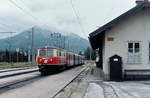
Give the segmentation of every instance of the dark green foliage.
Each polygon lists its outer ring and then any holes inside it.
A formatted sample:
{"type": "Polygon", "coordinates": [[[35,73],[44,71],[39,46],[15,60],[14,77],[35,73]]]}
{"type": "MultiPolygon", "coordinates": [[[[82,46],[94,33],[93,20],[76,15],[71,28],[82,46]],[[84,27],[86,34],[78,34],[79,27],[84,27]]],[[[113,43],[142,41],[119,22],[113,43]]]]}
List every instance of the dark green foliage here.
{"type": "Polygon", "coordinates": [[[93,49],[92,50],[89,46],[85,51],[84,53],[86,61],[87,60],[91,60],[89,59],[94,60],[96,59],[96,53],[93,49]]]}
{"type": "MultiPolygon", "coordinates": [[[[17,52],[13,51],[9,52],[6,48],[6,51],[0,51],[0,62],[17,62],[17,52]]],[[[23,53],[18,53],[18,62],[27,62],[28,58],[28,56],[23,53]]]]}

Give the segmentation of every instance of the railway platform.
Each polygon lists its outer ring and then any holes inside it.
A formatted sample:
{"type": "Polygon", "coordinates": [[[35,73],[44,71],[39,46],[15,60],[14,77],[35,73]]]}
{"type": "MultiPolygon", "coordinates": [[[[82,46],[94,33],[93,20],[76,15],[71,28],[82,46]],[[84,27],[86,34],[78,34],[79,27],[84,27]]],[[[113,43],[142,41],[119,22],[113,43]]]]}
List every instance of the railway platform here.
{"type": "Polygon", "coordinates": [[[96,65],[91,64],[87,64],[88,68],[88,70],[83,73],[76,79],[67,87],[60,93],[55,97],[58,98],[104,98],[103,95],[104,97],[103,93],[103,89],[99,86],[99,82],[100,84],[103,80],[101,73],[101,70],[98,68],[96,68],[96,65]]]}
{"type": "Polygon", "coordinates": [[[150,92],[149,94],[150,88],[150,80],[144,81],[124,81],[120,82],[108,81],[104,81],[103,76],[103,75],[102,71],[94,66],[90,66],[89,64],[89,70],[85,73],[82,74],[73,82],[59,94],[55,97],[58,98],[150,98],[150,92]]]}

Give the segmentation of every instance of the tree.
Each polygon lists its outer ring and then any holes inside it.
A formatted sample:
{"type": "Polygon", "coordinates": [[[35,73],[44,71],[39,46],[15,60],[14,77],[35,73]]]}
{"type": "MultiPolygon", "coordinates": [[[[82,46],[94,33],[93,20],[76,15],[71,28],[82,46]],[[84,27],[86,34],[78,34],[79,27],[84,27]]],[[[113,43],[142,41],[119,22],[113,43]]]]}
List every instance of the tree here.
{"type": "Polygon", "coordinates": [[[85,59],[89,60],[92,59],[90,60],[95,60],[96,58],[96,53],[92,48],[88,47],[85,51],[84,53],[85,55],[85,59]]]}
{"type": "Polygon", "coordinates": [[[84,56],[84,53],[81,51],[80,50],[78,54],[82,56],[84,56]]]}
{"type": "Polygon", "coordinates": [[[8,50],[6,48],[5,54],[5,58],[6,62],[9,62],[10,57],[9,59],[10,56],[8,55],[10,55],[8,50]]]}

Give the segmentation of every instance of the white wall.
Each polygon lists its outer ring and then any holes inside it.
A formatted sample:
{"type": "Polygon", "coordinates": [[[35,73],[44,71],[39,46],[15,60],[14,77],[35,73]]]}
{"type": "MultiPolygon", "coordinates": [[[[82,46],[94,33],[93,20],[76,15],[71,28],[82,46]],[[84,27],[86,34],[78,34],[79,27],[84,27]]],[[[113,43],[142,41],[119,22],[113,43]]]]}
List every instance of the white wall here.
{"type": "Polygon", "coordinates": [[[105,33],[105,43],[103,49],[104,47],[103,57],[104,55],[103,59],[104,73],[108,75],[109,73],[108,58],[116,54],[121,55],[119,56],[123,57],[123,69],[150,69],[150,65],[148,61],[148,42],[150,42],[150,9],[145,9],[129,17],[129,18],[122,21],[116,25],[110,30],[105,33]],[[142,59],[142,63],[140,64],[127,64],[127,41],[141,41],[141,47],[142,59]],[[107,37],[113,37],[114,39],[114,41],[107,41],[107,37]]]}

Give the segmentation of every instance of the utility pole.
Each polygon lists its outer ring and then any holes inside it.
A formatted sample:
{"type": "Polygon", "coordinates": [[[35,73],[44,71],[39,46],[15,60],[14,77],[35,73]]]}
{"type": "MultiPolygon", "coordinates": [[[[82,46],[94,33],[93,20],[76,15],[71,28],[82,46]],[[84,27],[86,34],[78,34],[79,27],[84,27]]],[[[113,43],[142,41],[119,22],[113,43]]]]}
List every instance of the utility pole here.
{"type": "Polygon", "coordinates": [[[69,36],[68,39],[68,46],[67,44],[68,48],[68,53],[70,51],[70,47],[69,40],[69,36]]]}
{"type": "Polygon", "coordinates": [[[28,42],[28,62],[31,62],[31,32],[29,30],[28,42]]]}
{"type": "Polygon", "coordinates": [[[92,48],[90,46],[90,60],[92,60],[92,48]]]}
{"type": "Polygon", "coordinates": [[[66,36],[64,34],[64,50],[66,46],[66,44],[65,46],[66,42],[66,36]]]}
{"type": "Polygon", "coordinates": [[[18,55],[19,51],[19,48],[16,49],[17,55],[17,64],[19,60],[19,53],[18,55]]]}
{"type": "Polygon", "coordinates": [[[61,40],[62,42],[61,38],[61,34],[59,33],[53,33],[51,34],[51,38],[54,42],[53,41],[53,46],[60,48],[61,48],[62,44],[61,46],[61,40]]]}
{"type": "Polygon", "coordinates": [[[31,38],[32,38],[31,47],[32,59],[32,64],[36,63],[35,62],[35,57],[34,44],[34,27],[32,27],[31,38]]]}

